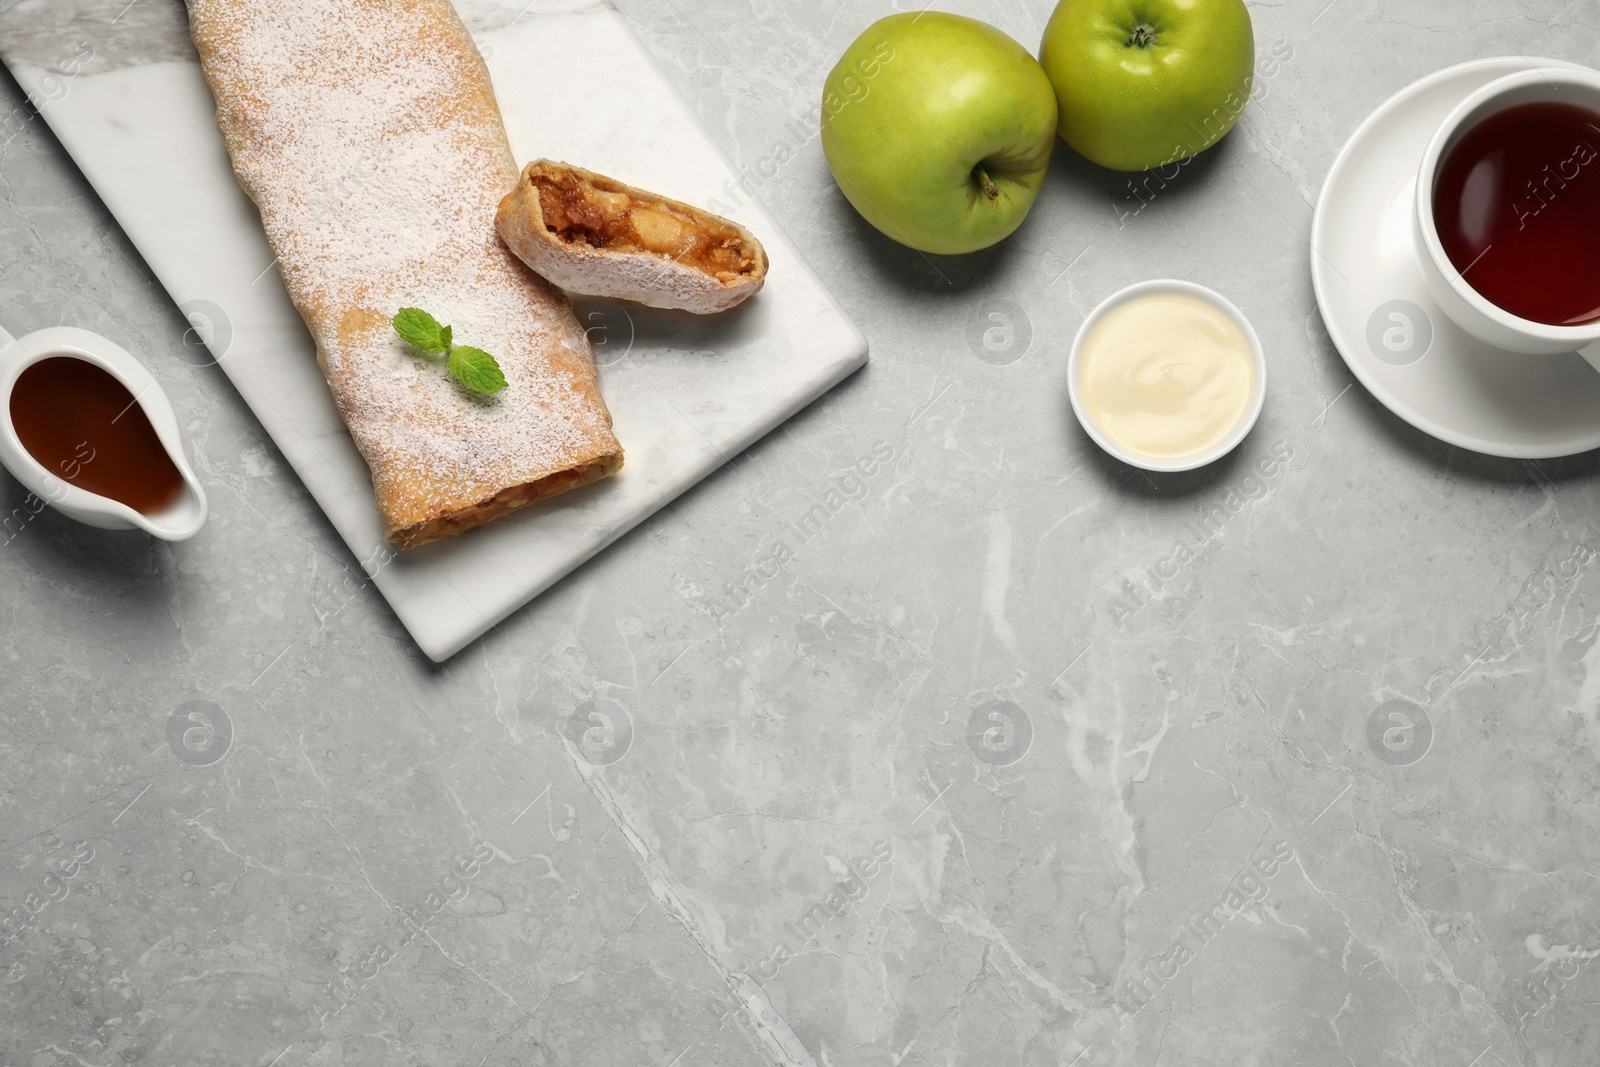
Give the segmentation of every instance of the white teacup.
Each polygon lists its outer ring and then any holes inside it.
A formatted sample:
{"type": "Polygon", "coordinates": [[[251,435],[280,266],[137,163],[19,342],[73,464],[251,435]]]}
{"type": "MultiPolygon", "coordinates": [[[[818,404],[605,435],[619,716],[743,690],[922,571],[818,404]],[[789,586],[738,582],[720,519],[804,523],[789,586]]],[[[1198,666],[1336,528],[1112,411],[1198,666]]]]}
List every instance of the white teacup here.
{"type": "Polygon", "coordinates": [[[1466,332],[1493,347],[1515,353],[1547,356],[1576,351],[1600,368],[1600,322],[1574,326],[1555,326],[1528,320],[1499,307],[1474,289],[1448,257],[1437,231],[1433,205],[1435,187],[1442,162],[1469,131],[1494,114],[1523,104],[1556,102],[1571,104],[1600,114],[1600,73],[1582,68],[1546,68],[1522,72],[1495,80],[1467,96],[1441,124],[1428,146],[1419,169],[1413,208],[1413,227],[1416,258],[1429,294],[1443,312],[1466,332]]]}

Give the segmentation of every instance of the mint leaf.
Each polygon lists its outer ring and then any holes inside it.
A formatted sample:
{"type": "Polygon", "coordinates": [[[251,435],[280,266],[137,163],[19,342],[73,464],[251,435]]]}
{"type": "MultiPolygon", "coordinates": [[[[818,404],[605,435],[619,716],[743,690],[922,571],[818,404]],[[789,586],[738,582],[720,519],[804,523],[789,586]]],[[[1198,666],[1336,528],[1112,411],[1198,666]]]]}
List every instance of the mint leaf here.
{"type": "Polygon", "coordinates": [[[401,308],[392,321],[394,329],[407,342],[423,352],[446,356],[450,372],[461,385],[477,393],[494,394],[505,388],[507,382],[496,359],[484,350],[468,346],[453,346],[453,327],[441,324],[428,312],[415,308],[401,308]]]}
{"type": "Polygon", "coordinates": [[[449,356],[448,366],[455,379],[470,390],[485,394],[494,394],[505,388],[507,382],[495,357],[480,349],[468,346],[460,346],[452,349],[449,356]]]}
{"type": "Polygon", "coordinates": [[[425,352],[442,354],[451,351],[451,327],[441,326],[433,316],[427,312],[416,308],[402,308],[393,319],[394,329],[404,340],[425,352]]]}

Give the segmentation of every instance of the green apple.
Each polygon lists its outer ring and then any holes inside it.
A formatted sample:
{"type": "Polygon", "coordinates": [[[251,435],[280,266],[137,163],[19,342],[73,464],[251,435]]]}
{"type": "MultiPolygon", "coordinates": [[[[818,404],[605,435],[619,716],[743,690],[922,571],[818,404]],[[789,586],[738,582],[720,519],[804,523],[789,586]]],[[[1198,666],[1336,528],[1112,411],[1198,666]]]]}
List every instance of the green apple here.
{"type": "Polygon", "coordinates": [[[1059,131],[1063,140],[1094,163],[1120,171],[1145,170],[1186,159],[1212,146],[1234,127],[1251,94],[1255,36],[1244,0],[1061,0],[1046,28],[1041,49],[1042,64],[1053,85],[1059,104],[1059,131]]]}
{"type": "Polygon", "coordinates": [[[1007,35],[981,22],[952,14],[924,12],[891,15],[873,24],[845,52],[824,83],[821,144],[839,188],[865,219],[893,240],[928,253],[957,254],[983,249],[1007,237],[1021,224],[1035,200],[1053,148],[1057,101],[1047,76],[1031,54],[1007,35]]]}

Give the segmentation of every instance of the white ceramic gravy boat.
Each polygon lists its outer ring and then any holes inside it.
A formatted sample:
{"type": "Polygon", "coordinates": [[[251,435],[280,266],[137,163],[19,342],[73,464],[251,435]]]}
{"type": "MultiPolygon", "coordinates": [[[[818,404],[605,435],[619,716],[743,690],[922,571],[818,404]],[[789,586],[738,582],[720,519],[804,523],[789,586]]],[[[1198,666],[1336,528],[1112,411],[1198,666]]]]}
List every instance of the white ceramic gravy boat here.
{"type": "Polygon", "coordinates": [[[60,512],[80,522],[102,529],[139,529],[167,541],[183,541],[197,534],[206,521],[209,503],[193,468],[192,445],[168,397],[143,365],[119,345],[90,331],[69,327],[46,328],[15,339],[0,326],[0,463],[29,490],[60,512]],[[159,514],[145,515],[120,502],[76,486],[40,464],[22,444],[11,416],[11,395],[20,374],[31,365],[57,355],[86,360],[111,374],[134,396],[180,474],[184,487],[177,500],[159,514]]]}

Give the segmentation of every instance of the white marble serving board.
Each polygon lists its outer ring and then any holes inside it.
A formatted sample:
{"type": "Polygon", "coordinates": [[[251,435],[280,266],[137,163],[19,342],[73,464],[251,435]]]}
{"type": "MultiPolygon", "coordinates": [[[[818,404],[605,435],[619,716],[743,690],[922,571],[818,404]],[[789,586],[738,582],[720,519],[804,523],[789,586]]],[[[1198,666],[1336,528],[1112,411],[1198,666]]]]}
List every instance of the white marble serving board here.
{"type": "MultiPolygon", "coordinates": [[[[561,158],[732,216],[760,236],[772,260],[766,289],[739,310],[710,320],[633,308],[579,306],[600,355],[602,388],[627,458],[620,475],[441,543],[410,551],[376,569],[374,583],[427,656],[442,662],[858,368],[866,360],[866,342],[772,219],[750,198],[731,211],[714,204],[738,178],[611,4],[536,1],[511,18],[499,0],[464,0],[458,6],[485,54],[516,156],[561,158]]],[[[0,54],[21,85],[44,103],[42,113],[174,300],[205,329],[217,360],[360,562],[385,559],[367,470],[337,415],[315,362],[313,342],[281,284],[255,210],[234,181],[199,65],[170,9],[140,11],[100,0],[24,0],[0,16],[0,54]],[[78,68],[68,58],[94,54],[78,68]],[[118,26],[118,10],[136,14],[118,26]]]]}

